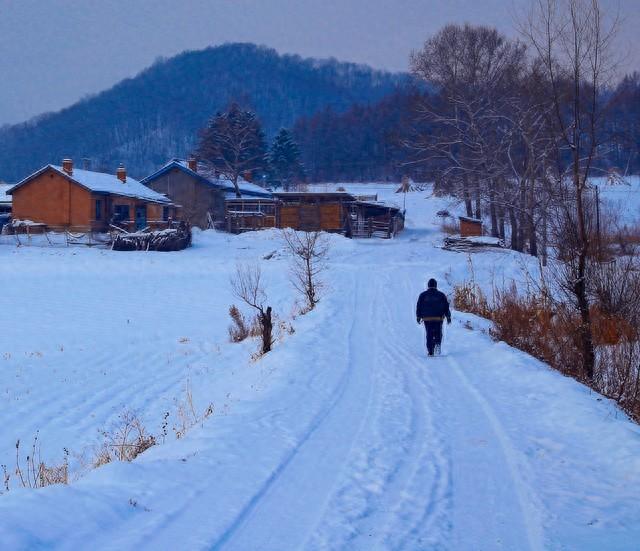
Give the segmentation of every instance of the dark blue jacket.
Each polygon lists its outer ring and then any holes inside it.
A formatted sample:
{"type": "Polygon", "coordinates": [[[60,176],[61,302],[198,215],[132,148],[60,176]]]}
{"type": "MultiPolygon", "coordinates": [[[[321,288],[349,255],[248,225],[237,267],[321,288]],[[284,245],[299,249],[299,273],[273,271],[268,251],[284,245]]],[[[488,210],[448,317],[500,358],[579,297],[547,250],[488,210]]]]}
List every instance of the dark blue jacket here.
{"type": "Polygon", "coordinates": [[[418,300],[416,308],[416,318],[419,319],[429,317],[446,318],[450,321],[451,315],[448,299],[445,294],[435,288],[429,288],[429,289],[421,293],[418,300]]]}

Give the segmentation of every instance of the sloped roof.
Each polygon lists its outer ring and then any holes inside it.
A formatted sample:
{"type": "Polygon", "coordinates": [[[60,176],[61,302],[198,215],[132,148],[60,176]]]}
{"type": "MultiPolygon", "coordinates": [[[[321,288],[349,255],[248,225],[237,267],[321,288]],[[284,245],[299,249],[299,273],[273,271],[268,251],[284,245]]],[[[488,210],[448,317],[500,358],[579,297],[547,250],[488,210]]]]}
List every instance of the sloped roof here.
{"type": "Polygon", "coordinates": [[[328,200],[335,199],[339,199],[347,201],[355,201],[356,199],[352,194],[345,192],[313,192],[315,191],[299,192],[295,191],[291,192],[275,192],[274,196],[284,200],[315,199],[324,199],[328,200]]]}
{"type": "MultiPolygon", "coordinates": [[[[189,169],[187,162],[181,159],[173,159],[151,175],[144,178],[141,182],[144,183],[157,179],[173,169],[178,169],[196,178],[206,184],[225,191],[235,193],[235,189],[231,180],[222,178],[214,178],[189,169]]],[[[248,182],[240,177],[238,183],[242,196],[265,197],[271,197],[271,193],[260,186],[248,182]]]]}
{"type": "Polygon", "coordinates": [[[356,205],[360,205],[368,208],[384,210],[390,210],[395,212],[399,212],[402,210],[399,206],[395,204],[382,201],[371,201],[355,200],[356,205]]]}
{"type": "Polygon", "coordinates": [[[138,181],[127,176],[126,182],[122,182],[115,174],[110,174],[97,172],[74,168],[71,175],[67,174],[61,167],[53,165],[47,165],[21,181],[7,191],[10,194],[19,187],[25,184],[46,171],[51,169],[68,179],[81,186],[95,193],[106,194],[111,194],[154,202],[161,203],[170,203],[171,201],[165,196],[149,188],[138,181]]]}

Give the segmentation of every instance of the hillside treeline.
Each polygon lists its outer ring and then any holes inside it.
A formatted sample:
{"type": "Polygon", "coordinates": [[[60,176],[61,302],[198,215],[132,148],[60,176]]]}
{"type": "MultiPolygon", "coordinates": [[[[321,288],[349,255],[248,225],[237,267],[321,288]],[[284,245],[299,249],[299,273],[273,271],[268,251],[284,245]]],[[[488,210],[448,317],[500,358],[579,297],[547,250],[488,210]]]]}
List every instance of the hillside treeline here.
{"type": "Polygon", "coordinates": [[[89,159],[93,169],[114,170],[122,161],[133,176],[144,177],[170,158],[187,156],[198,142],[200,131],[217,111],[224,110],[234,101],[256,112],[268,139],[272,139],[281,127],[291,127],[300,118],[329,107],[340,113],[355,103],[376,102],[406,82],[409,77],[374,70],[365,66],[331,60],[321,61],[290,55],[279,55],[275,50],[250,44],[228,44],[199,51],[186,52],[168,60],[160,60],[134,78],[124,80],[107,91],[85,99],[62,111],[41,116],[29,122],[0,129],[0,180],[13,182],[48,163],[60,163],[62,158],[89,159]]]}
{"type": "MultiPolygon", "coordinates": [[[[302,159],[310,181],[359,181],[386,180],[399,181],[404,174],[417,180],[434,179],[446,164],[432,157],[426,158],[411,147],[420,136],[437,130],[436,125],[423,117],[425,103],[443,102],[443,96],[435,92],[428,93],[415,87],[405,87],[374,103],[354,105],[344,113],[328,107],[312,116],[301,118],[294,127],[295,136],[301,149],[302,159]]],[[[604,88],[601,100],[606,106],[602,125],[599,129],[599,154],[594,165],[597,174],[605,175],[612,171],[619,175],[640,174],[640,74],[634,73],[624,77],[616,86],[604,88]]]]}

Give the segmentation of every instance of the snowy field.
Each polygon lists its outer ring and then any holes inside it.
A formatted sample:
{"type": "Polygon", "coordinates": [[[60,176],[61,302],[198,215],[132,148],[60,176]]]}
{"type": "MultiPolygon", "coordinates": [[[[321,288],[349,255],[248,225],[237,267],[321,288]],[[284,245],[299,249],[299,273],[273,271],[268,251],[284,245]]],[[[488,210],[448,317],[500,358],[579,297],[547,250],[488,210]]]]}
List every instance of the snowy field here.
{"type": "MultiPolygon", "coordinates": [[[[60,461],[68,447],[75,483],[35,490],[13,488],[0,496],[0,549],[15,550],[48,549],[273,550],[632,550],[640,548],[640,430],[611,403],[522,353],[487,337],[483,320],[454,312],[454,321],[446,330],[443,358],[426,359],[422,331],[414,318],[415,300],[429,277],[436,277],[445,293],[471,274],[467,255],[440,250],[442,239],[435,212],[453,206],[426,191],[407,193],[407,230],[394,240],[349,240],[333,235],[323,300],[312,314],[291,319],[296,299],[287,275],[289,260],[277,230],[233,236],[211,232],[196,233],[193,248],[177,253],[127,253],[85,248],[0,246],[0,344],[1,388],[0,463],[14,468],[16,439],[28,447],[38,431],[44,461],[60,461]],[[283,333],[269,356],[253,361],[258,342],[228,343],[228,308],[235,301],[228,284],[238,262],[260,262],[273,310],[296,331],[283,333]],[[82,467],[99,440],[99,430],[114,425],[124,410],[136,411],[151,433],[160,434],[166,413],[170,424],[166,439],[130,463],[113,463],[92,471],[82,467]],[[189,387],[196,411],[213,404],[214,413],[178,441],[171,430],[189,387]]],[[[473,254],[474,277],[485,286],[536,271],[533,260],[507,250],[473,254]]],[[[376,194],[402,205],[403,195],[393,193],[397,185],[344,185],[353,193],[376,194]]]]}
{"type": "Polygon", "coordinates": [[[628,224],[636,224],[640,223],[640,177],[636,176],[629,176],[613,183],[604,178],[595,178],[593,183],[598,185],[601,197],[605,206],[615,213],[616,219],[620,222],[628,224]]]}

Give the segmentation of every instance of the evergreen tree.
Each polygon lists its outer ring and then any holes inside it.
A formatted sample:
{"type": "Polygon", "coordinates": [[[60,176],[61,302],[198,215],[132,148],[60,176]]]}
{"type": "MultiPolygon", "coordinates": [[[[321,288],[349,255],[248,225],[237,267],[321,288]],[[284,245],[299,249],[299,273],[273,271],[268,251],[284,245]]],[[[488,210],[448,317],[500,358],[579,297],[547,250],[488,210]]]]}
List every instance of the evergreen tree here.
{"type": "Polygon", "coordinates": [[[296,181],[304,178],[304,169],[300,160],[300,153],[299,148],[290,131],[286,129],[282,128],[276,136],[272,145],[269,155],[269,161],[271,173],[271,183],[277,187],[283,187],[285,191],[288,191],[296,181]]]}
{"type": "Polygon", "coordinates": [[[246,174],[256,175],[265,170],[267,166],[265,141],[259,120],[253,112],[241,109],[238,104],[233,103],[227,112],[217,113],[210,121],[208,125],[201,133],[201,139],[197,152],[202,160],[233,183],[237,197],[241,197],[238,181],[240,177],[246,174]]]}

